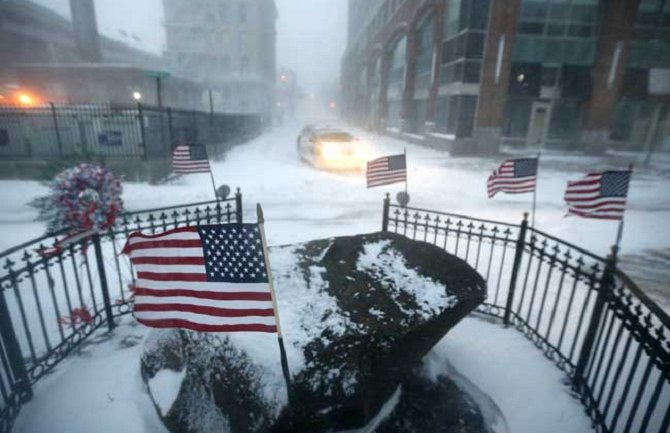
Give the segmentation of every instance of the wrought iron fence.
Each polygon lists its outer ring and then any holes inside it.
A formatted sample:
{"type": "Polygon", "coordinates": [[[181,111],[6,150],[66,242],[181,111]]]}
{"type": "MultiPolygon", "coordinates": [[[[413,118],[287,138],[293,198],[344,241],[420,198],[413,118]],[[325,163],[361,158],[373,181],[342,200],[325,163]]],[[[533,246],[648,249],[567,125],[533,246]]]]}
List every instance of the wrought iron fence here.
{"type": "Polygon", "coordinates": [[[242,141],[260,133],[262,128],[260,115],[204,112],[147,106],[139,104],[114,105],[49,105],[34,107],[24,107],[0,105],[0,157],[14,159],[32,159],[55,160],[65,158],[145,158],[168,157],[173,147],[178,143],[191,142],[205,143],[213,147],[213,156],[219,155],[237,141],[242,141]]]}
{"type": "MultiPolygon", "coordinates": [[[[388,198],[384,202],[382,229],[436,245],[466,261],[484,277],[487,283],[488,299],[478,310],[521,331],[550,359],[565,371],[598,432],[667,432],[670,425],[670,318],[648,298],[616,265],[616,255],[606,259],[528,226],[526,219],[517,225],[415,208],[393,206],[388,198]]],[[[225,201],[200,203],[123,214],[107,233],[73,243],[52,254],[39,253],[54,243],[58,233],[42,237],[0,253],[4,271],[0,279],[0,433],[9,432],[20,407],[31,398],[33,385],[93,332],[104,326],[114,328],[114,318],[129,313],[134,280],[131,264],[120,255],[121,243],[134,230],[152,233],[176,227],[242,221],[242,197],[239,189],[234,197],[225,201]]]]}
{"type": "Polygon", "coordinates": [[[152,233],[178,227],[237,222],[242,222],[242,196],[238,188],[236,195],[226,200],[207,202],[127,213],[119,217],[115,225],[107,232],[74,242],[63,248],[47,249],[55,244],[59,233],[48,235],[5,251],[0,256],[4,272],[0,273],[0,433],[9,432],[21,406],[32,398],[32,386],[97,329],[106,326],[111,330],[115,325],[113,319],[130,312],[134,282],[131,262],[120,255],[122,244],[133,231],[152,233]]]}
{"type": "Polygon", "coordinates": [[[517,225],[422,209],[396,206],[387,197],[384,202],[382,229],[436,245],[464,260],[480,273],[487,282],[487,300],[477,311],[498,318],[506,325],[513,326],[524,334],[551,360],[566,373],[598,432],[639,432],[668,433],[670,426],[670,318],[636,286],[634,282],[616,267],[616,251],[607,259],[538,230],[529,227],[526,219],[517,225]]]}

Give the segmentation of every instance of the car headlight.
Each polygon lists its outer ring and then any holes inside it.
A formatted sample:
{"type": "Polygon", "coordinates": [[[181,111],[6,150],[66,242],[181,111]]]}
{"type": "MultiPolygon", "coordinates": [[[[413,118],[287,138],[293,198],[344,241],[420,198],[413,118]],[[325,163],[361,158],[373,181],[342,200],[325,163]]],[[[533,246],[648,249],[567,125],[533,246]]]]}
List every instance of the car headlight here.
{"type": "Polygon", "coordinates": [[[325,160],[333,160],[339,158],[340,154],[340,148],[337,144],[325,142],[326,143],[321,143],[320,149],[321,155],[325,160]]]}

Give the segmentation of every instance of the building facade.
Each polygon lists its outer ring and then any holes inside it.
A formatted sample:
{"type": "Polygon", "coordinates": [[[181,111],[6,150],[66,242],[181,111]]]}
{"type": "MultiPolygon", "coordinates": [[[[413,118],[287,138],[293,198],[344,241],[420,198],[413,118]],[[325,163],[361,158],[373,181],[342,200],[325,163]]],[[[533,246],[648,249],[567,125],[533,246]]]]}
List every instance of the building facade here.
{"type": "Polygon", "coordinates": [[[274,102],[276,63],[276,27],[277,11],[273,0],[163,0],[166,35],[167,40],[165,54],[173,74],[198,82],[212,90],[214,104],[218,110],[228,111],[262,113],[269,118],[274,102]]]}
{"type": "Polygon", "coordinates": [[[464,153],[482,154],[496,152],[503,146],[523,147],[534,150],[551,147],[600,151],[607,147],[640,150],[650,148],[670,150],[670,0],[349,0],[348,47],[342,63],[343,113],[366,126],[408,139],[464,153]]]}
{"type": "Polygon", "coordinates": [[[70,0],[72,22],[47,8],[25,0],[2,0],[0,4],[0,93],[0,104],[21,104],[16,96],[30,97],[30,105],[39,105],[51,102],[58,104],[130,104],[138,102],[154,105],[162,105],[185,109],[208,109],[208,104],[202,102],[202,95],[207,93],[207,89],[191,81],[167,76],[165,62],[163,58],[98,34],[93,0],[70,0]],[[162,97],[157,96],[160,87],[162,97]],[[161,81],[157,86],[157,75],[161,81]],[[139,102],[134,95],[140,95],[139,102]]]}

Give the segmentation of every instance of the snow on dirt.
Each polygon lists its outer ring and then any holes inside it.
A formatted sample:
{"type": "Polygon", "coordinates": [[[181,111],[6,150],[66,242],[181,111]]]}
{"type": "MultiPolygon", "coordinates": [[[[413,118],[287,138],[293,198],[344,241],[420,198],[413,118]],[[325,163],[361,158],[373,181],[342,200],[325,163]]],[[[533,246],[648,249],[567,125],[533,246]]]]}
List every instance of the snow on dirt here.
{"type": "MultiPolygon", "coordinates": [[[[358,270],[367,270],[370,274],[383,276],[382,285],[387,279],[394,283],[389,286],[409,292],[415,299],[417,304],[421,310],[420,313],[426,320],[455,305],[458,301],[456,297],[448,295],[448,286],[446,292],[444,285],[437,283],[429,278],[422,276],[414,270],[408,268],[402,255],[390,247],[391,241],[385,240],[372,244],[367,244],[358,259],[357,266],[358,270]]],[[[402,309],[402,303],[398,301],[398,306],[402,309]]]]}
{"type": "MultiPolygon", "coordinates": [[[[298,159],[295,149],[296,137],[305,123],[324,124],[323,118],[304,122],[295,120],[229,152],[225,159],[211,164],[217,183],[241,187],[244,195],[244,215],[249,222],[254,219],[256,202],[263,204],[269,245],[293,244],[319,238],[372,232],[380,230],[383,193],[394,194],[405,187],[401,185],[367,190],[363,173],[334,173],[315,170],[298,159]]],[[[36,385],[36,397],[22,409],[14,431],[24,433],[47,431],[87,432],[92,431],[164,432],[139,376],[140,345],[127,347],[119,343],[127,336],[135,340],[144,338],[147,330],[127,324],[85,348],[62,364],[36,385]]],[[[515,331],[471,317],[455,327],[436,349],[436,356],[442,356],[491,397],[503,411],[513,432],[550,431],[588,432],[592,430],[579,402],[568,394],[563,374],[515,331]]],[[[502,158],[452,158],[448,153],[355,130],[376,155],[400,153],[407,147],[409,187],[413,206],[518,223],[531,204],[531,195],[487,197],[485,186],[487,174],[499,164],[502,158]]],[[[565,183],[591,170],[626,166],[631,155],[616,155],[606,158],[547,153],[543,155],[539,176],[536,227],[605,256],[616,235],[617,223],[566,218],[562,199],[565,183]]],[[[636,170],[631,187],[623,244],[624,269],[626,255],[638,257],[668,257],[670,230],[670,193],[667,188],[670,163],[667,159],[636,170]]],[[[33,221],[37,213],[26,203],[48,191],[41,183],[33,181],[0,181],[0,250],[43,234],[44,223],[33,221]]],[[[208,174],[181,177],[162,185],[124,182],[124,202],[128,211],[209,200],[213,198],[208,174]]],[[[309,333],[304,327],[319,326],[309,309],[322,307],[297,292],[290,298],[281,292],[294,286],[289,278],[278,287],[279,309],[299,298],[302,305],[284,318],[284,332],[289,340],[300,341],[309,333]]],[[[255,344],[244,345],[249,355],[263,363],[277,363],[276,341],[257,335],[255,344]]],[[[299,345],[287,348],[291,367],[304,363],[299,345]]],[[[670,310],[667,283],[654,289],[656,299],[670,310]]],[[[278,400],[285,399],[280,376],[268,379],[278,400]]],[[[290,260],[280,248],[271,258],[277,264],[290,260]]],[[[335,317],[341,326],[347,326],[346,317],[335,317]]],[[[328,302],[321,296],[317,302],[328,302]]]]}

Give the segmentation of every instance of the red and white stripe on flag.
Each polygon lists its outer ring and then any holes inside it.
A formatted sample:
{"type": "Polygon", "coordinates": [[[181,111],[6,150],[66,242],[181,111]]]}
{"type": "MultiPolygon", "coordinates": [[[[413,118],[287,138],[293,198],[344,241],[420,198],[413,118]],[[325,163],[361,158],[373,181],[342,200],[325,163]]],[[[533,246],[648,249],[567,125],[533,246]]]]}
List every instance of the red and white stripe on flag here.
{"type": "Polygon", "coordinates": [[[164,328],[182,328],[205,332],[277,332],[271,292],[265,267],[263,248],[257,224],[228,224],[224,225],[179,228],[156,235],[146,235],[138,232],[131,234],[123,251],[130,259],[136,271],[134,315],[139,322],[149,327],[164,328]]]}
{"type": "Polygon", "coordinates": [[[381,186],[407,181],[407,177],[406,154],[385,156],[367,162],[366,181],[367,179],[367,188],[371,188],[381,186]]]}
{"type": "Polygon", "coordinates": [[[172,157],[173,169],[175,173],[180,174],[203,173],[208,173],[211,171],[205,146],[203,145],[179,145],[174,149],[172,157]]]}
{"type": "Polygon", "coordinates": [[[518,159],[512,159],[504,161],[497,170],[494,170],[487,180],[487,190],[489,198],[493,197],[499,192],[504,192],[510,194],[521,194],[535,191],[537,180],[538,158],[522,158],[518,159]]]}
{"type": "Polygon", "coordinates": [[[610,171],[590,173],[578,180],[568,182],[564,198],[569,207],[568,214],[575,215],[585,218],[617,220],[623,219],[627,201],[628,190],[632,172],[628,171],[610,171]]]}

